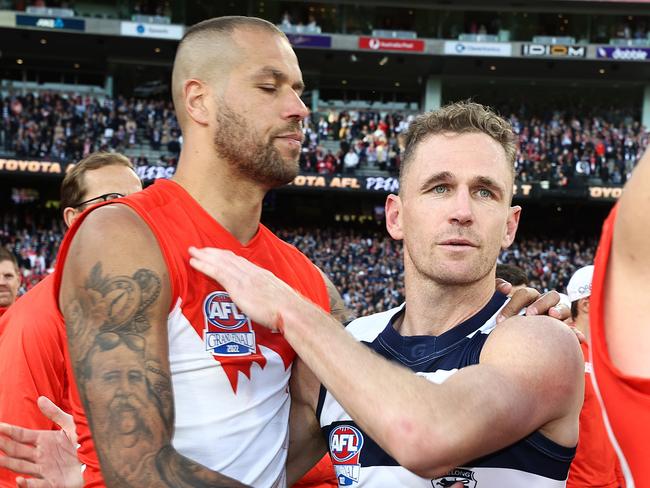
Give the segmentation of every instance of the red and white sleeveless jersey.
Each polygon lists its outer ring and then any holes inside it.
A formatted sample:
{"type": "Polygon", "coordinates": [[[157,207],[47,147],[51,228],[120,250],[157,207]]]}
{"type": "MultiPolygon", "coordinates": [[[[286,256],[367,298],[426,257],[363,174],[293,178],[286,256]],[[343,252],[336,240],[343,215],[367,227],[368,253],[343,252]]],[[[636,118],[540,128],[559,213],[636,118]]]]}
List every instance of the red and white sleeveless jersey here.
{"type": "MultiPolygon", "coordinates": [[[[171,309],[168,316],[169,358],[174,392],[175,412],[173,446],[181,454],[211,469],[256,487],[285,486],[285,466],[288,442],[288,420],[290,403],[288,383],[295,353],[283,337],[251,322],[233,303],[220,285],[190,267],[188,250],[189,246],[228,249],[273,273],[307,298],[329,311],[329,301],[325,283],[318,269],[297,249],[282,241],[261,224],[255,237],[246,245],[242,245],[216,221],[177,183],[162,180],[143,191],[111,204],[127,204],[148,224],[157,239],[168,269],[172,295],[171,309]]],[[[77,389],[73,388],[71,400],[80,437],[79,459],[86,464],[86,486],[102,486],[101,473],[77,389]]],[[[63,263],[71,241],[79,224],[75,222],[61,247],[59,263],[63,263]]],[[[63,268],[57,267],[57,290],[63,268]]]]}
{"type": "MultiPolygon", "coordinates": [[[[591,358],[594,370],[592,377],[593,386],[603,409],[603,419],[614,448],[618,456],[625,479],[627,488],[650,488],[650,469],[648,445],[648,437],[650,433],[650,379],[630,376],[620,371],[613,363],[609,355],[606,337],[606,327],[614,327],[616,324],[605,324],[605,314],[606,298],[605,288],[618,209],[617,204],[610,213],[604,224],[594,264],[594,271],[590,304],[591,358]]],[[[647,322],[638,324],[639,327],[648,327],[647,322]]]]}

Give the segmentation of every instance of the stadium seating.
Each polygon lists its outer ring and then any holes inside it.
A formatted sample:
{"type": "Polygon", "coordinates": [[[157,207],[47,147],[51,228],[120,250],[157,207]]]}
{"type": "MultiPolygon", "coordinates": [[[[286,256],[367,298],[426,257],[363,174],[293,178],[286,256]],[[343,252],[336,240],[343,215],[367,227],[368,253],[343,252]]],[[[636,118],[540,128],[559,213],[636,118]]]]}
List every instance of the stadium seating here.
{"type": "MultiPolygon", "coordinates": [[[[77,160],[95,150],[122,151],[139,165],[174,166],[183,140],[169,100],[112,98],[88,94],[72,96],[46,92],[36,95],[4,97],[0,105],[4,120],[0,126],[0,148],[4,155],[24,159],[41,159],[67,162],[77,160]]],[[[544,181],[555,187],[592,182],[599,184],[624,184],[648,142],[649,136],[633,110],[577,107],[558,110],[500,107],[501,113],[509,118],[517,132],[520,151],[516,163],[517,180],[521,182],[544,181]]],[[[321,113],[316,113],[304,123],[305,140],[300,162],[303,172],[324,174],[351,173],[363,175],[396,174],[399,168],[403,134],[416,112],[412,111],[344,110],[327,109],[321,113]],[[356,155],[356,165],[346,166],[343,161],[350,148],[356,155]]]]}

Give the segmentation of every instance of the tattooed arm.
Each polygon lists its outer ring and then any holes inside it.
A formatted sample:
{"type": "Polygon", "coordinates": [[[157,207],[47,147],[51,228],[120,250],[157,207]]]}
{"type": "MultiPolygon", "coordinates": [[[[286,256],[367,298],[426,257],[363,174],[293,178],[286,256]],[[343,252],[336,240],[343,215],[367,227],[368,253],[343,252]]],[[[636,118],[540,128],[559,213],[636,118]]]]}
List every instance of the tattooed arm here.
{"type": "Polygon", "coordinates": [[[356,318],[354,312],[348,308],[336,287],[323,271],[319,269],[320,272],[324,280],[329,296],[330,310],[330,314],[340,322],[345,325],[346,325],[356,318]]]}
{"type": "Polygon", "coordinates": [[[170,307],[171,293],[168,272],[157,242],[147,225],[130,209],[121,205],[113,205],[92,211],[75,235],[65,262],[60,294],[60,306],[65,316],[70,354],[79,393],[85,409],[106,485],[110,487],[229,487],[244,486],[181,455],[171,445],[174,420],[173,392],[168,359],[167,315],[170,307]]]}

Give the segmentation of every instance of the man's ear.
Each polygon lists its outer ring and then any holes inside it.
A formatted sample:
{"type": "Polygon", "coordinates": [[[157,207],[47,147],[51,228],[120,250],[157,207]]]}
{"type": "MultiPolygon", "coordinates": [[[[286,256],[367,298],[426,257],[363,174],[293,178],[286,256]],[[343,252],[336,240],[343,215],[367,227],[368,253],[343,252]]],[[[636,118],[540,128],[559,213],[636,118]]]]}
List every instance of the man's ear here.
{"type": "Polygon", "coordinates": [[[76,209],[72,207],[66,207],[63,212],[63,215],[64,221],[67,227],[70,228],[76,219],[81,213],[81,212],[76,209]]]}
{"type": "Polygon", "coordinates": [[[502,249],[505,249],[511,245],[515,238],[516,233],[518,226],[521,214],[522,208],[519,206],[511,206],[508,211],[509,212],[508,217],[506,224],[506,230],[502,240],[502,244],[501,245],[502,249]]]}
{"type": "Polygon", "coordinates": [[[198,124],[206,126],[210,123],[209,110],[207,105],[208,95],[208,87],[205,82],[197,79],[189,79],[184,82],[183,87],[184,106],[189,118],[198,124]]]}
{"type": "Polygon", "coordinates": [[[390,194],[387,198],[385,205],[386,225],[387,230],[393,239],[398,240],[402,240],[404,236],[402,221],[402,201],[398,195],[390,194]]]}

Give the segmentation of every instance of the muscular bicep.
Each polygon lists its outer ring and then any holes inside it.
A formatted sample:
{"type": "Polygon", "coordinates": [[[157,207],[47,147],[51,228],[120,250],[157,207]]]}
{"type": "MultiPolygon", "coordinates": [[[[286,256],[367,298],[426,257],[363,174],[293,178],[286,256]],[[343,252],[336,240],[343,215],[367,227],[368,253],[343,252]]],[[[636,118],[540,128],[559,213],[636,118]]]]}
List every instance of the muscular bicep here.
{"type": "MultiPolygon", "coordinates": [[[[485,444],[493,443],[494,448],[503,447],[537,430],[559,444],[569,447],[574,446],[577,440],[578,417],[582,403],[584,367],[578,342],[571,332],[561,323],[547,317],[514,317],[503,323],[491,333],[482,351],[479,364],[459,371],[445,385],[466,392],[469,397],[474,396],[477,402],[472,409],[468,409],[465,423],[469,437],[490,439],[485,444]]],[[[485,445],[474,445],[481,451],[485,445]]],[[[455,398],[464,397],[457,391],[455,398]]]]}
{"type": "Polygon", "coordinates": [[[173,408],[171,384],[167,354],[166,314],[170,300],[170,288],[165,265],[155,239],[143,222],[128,209],[116,206],[104,208],[90,214],[75,236],[65,262],[60,295],[60,305],[65,318],[70,354],[80,396],[85,408],[106,483],[128,486],[153,465],[160,449],[171,436],[173,424],[173,408]]]}
{"type": "Polygon", "coordinates": [[[646,151],[625,187],[620,199],[617,220],[615,225],[612,251],[629,267],[629,272],[647,275],[650,270],[650,254],[646,251],[650,237],[650,151],[646,151]]]}
{"type": "Polygon", "coordinates": [[[171,292],[166,266],[155,238],[144,222],[128,208],[117,205],[98,209],[89,215],[75,236],[65,261],[60,294],[60,306],[65,317],[70,355],[79,393],[84,406],[105,481],[108,486],[130,487],[143,486],[238,486],[232,479],[225,485],[217,484],[227,479],[178,454],[170,444],[173,433],[174,417],[172,386],[168,358],[166,319],[170,304],[171,292]]]}
{"type": "Polygon", "coordinates": [[[430,411],[421,417],[432,419],[418,427],[421,432],[417,437],[414,458],[418,460],[412,469],[420,474],[432,475],[506,447],[538,430],[557,443],[572,448],[577,441],[579,412],[582,402],[583,367],[578,342],[569,330],[558,322],[556,326],[544,327],[542,323],[553,319],[542,317],[514,317],[503,323],[492,332],[482,351],[479,364],[463,368],[439,385],[428,386],[423,382],[419,389],[422,393],[421,401],[429,405],[430,411]]]}
{"type": "Polygon", "coordinates": [[[648,253],[648,243],[650,239],[650,163],[650,150],[646,153],[634,171],[621,196],[615,223],[610,258],[606,275],[603,302],[607,345],[613,363],[625,374],[640,377],[650,377],[650,366],[647,360],[650,349],[650,327],[638,327],[638,324],[645,324],[650,310],[650,303],[647,299],[646,286],[647,277],[650,273],[650,253],[648,253]]]}

